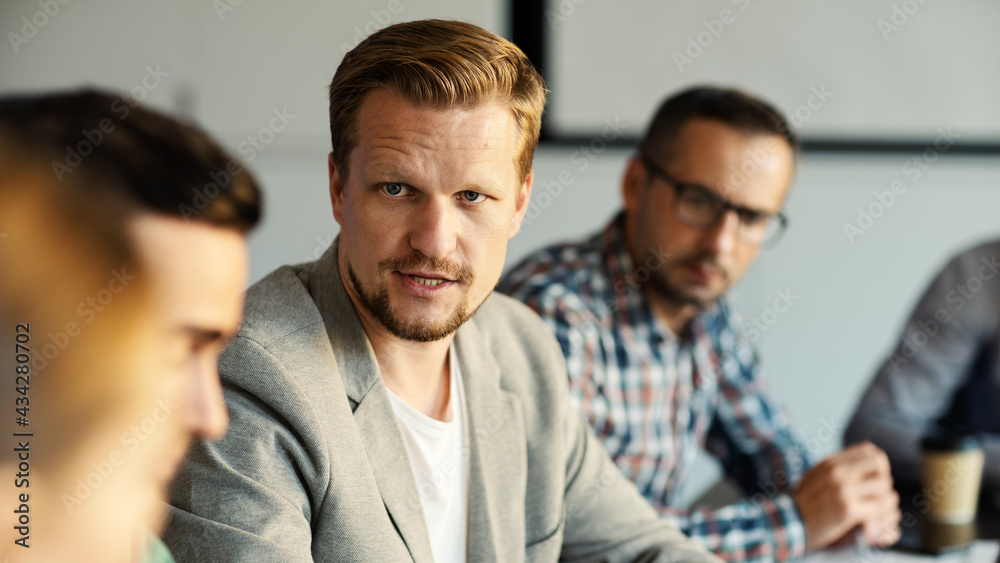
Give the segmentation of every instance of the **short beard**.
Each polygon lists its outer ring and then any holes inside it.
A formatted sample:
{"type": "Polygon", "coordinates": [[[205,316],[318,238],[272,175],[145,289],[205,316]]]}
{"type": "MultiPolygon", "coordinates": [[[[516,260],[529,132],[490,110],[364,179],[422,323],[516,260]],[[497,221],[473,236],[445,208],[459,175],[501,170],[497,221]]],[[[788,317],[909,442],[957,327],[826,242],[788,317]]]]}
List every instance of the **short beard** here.
{"type": "MultiPolygon", "coordinates": [[[[721,295],[716,295],[706,299],[701,298],[690,294],[673,284],[669,278],[669,268],[664,268],[659,271],[652,272],[648,280],[645,284],[664,300],[679,306],[694,306],[700,309],[704,309],[717,300],[721,295]]],[[[703,262],[707,259],[699,256],[698,258],[677,264],[674,266],[683,266],[692,263],[698,263],[703,262]]]]}
{"type": "MultiPolygon", "coordinates": [[[[415,342],[431,342],[440,340],[452,334],[474,314],[482,303],[470,312],[467,303],[463,303],[444,321],[435,325],[401,319],[393,313],[387,285],[382,282],[373,292],[366,289],[361,283],[350,264],[347,263],[347,273],[362,305],[385,329],[398,338],[415,342]]],[[[390,272],[423,266],[446,273],[453,280],[470,285],[475,278],[468,266],[460,267],[443,260],[431,260],[421,256],[412,256],[406,259],[387,259],[380,261],[378,269],[379,279],[390,272]]]]}
{"type": "Polygon", "coordinates": [[[706,307],[708,303],[699,298],[685,293],[671,283],[664,271],[664,275],[653,275],[646,284],[648,286],[663,299],[678,306],[695,306],[700,309],[706,307]]]}

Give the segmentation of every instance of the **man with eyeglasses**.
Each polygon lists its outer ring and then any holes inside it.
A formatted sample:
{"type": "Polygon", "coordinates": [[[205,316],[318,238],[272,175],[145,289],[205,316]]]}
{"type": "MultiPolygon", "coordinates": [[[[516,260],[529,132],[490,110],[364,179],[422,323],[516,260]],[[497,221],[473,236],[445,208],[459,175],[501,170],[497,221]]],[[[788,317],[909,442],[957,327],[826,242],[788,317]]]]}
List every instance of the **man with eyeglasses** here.
{"type": "Polygon", "coordinates": [[[856,445],[813,466],[803,442],[796,436],[782,407],[767,389],[759,361],[750,345],[746,325],[723,294],[743,276],[762,248],[777,242],[788,224],[781,207],[793,179],[798,142],[782,116],[768,104],[736,90],[700,87],[679,93],[663,103],[639,145],[638,155],[629,160],[622,185],[624,208],[603,231],[580,243],[554,246],[533,254],[509,272],[499,288],[535,309],[557,336],[566,359],[572,398],[620,468],[663,515],[677,522],[688,535],[729,561],[781,561],[840,542],[859,540],[882,546],[896,542],[900,515],[885,453],[869,443],[856,445]],[[688,510],[680,506],[679,489],[701,447],[716,457],[746,495],[742,501],[721,508],[688,510]]]}

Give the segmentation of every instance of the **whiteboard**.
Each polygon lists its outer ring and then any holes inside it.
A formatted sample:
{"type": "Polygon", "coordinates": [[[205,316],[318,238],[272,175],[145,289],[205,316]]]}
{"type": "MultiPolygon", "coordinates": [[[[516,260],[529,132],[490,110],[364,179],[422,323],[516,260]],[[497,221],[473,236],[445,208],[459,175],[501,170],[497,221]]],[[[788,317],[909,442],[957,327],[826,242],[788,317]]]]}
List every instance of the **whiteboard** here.
{"type": "Polygon", "coordinates": [[[616,118],[630,126],[629,136],[638,136],[665,95],[692,84],[706,83],[735,86],[760,95],[786,113],[803,136],[816,139],[924,141],[936,138],[939,128],[951,128],[961,142],[995,142],[1000,140],[1000,2],[993,0],[706,0],[702,1],[584,0],[550,0],[546,13],[550,99],[548,124],[556,135],[595,135],[616,118]]]}

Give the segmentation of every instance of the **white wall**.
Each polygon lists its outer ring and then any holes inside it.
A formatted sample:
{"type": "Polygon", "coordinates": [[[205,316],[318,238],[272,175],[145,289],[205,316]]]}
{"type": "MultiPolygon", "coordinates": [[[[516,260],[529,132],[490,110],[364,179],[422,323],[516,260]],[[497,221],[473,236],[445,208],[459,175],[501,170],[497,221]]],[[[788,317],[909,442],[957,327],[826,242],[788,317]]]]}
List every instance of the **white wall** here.
{"type": "Polygon", "coordinates": [[[1000,18],[1000,3],[988,0],[703,0],[696,2],[681,0],[551,0],[548,20],[554,49],[552,122],[563,130],[588,133],[602,121],[600,116],[617,114],[632,120],[644,120],[664,93],[694,82],[732,83],[758,93],[794,114],[800,105],[804,133],[836,137],[877,136],[923,140],[938,126],[949,124],[988,141],[1000,139],[1000,73],[1000,36],[994,30],[1000,18]],[[814,88],[833,94],[811,99],[814,88]],[[606,64],[610,61],[624,61],[628,64],[606,64]]]}
{"type": "MultiPolygon", "coordinates": [[[[267,202],[264,222],[251,238],[252,278],[256,280],[279,265],[315,258],[337,234],[326,192],[327,117],[325,87],[341,57],[343,43],[354,45],[358,30],[382,26],[382,22],[436,16],[465,19],[502,33],[504,10],[501,0],[473,3],[428,0],[274,3],[246,0],[220,18],[210,2],[185,2],[121,1],[70,2],[15,53],[9,42],[0,45],[0,92],[97,84],[126,91],[141,85],[149,65],[171,74],[147,93],[152,104],[189,115],[246,158],[265,184],[267,202]],[[284,130],[262,134],[275,110],[295,115],[284,130]],[[247,135],[273,139],[263,150],[248,151],[247,135]]],[[[890,348],[914,299],[947,256],[977,241],[1000,234],[1000,158],[956,158],[945,153],[916,180],[902,168],[910,156],[805,156],[788,207],[792,227],[780,245],[764,254],[734,294],[746,318],[764,315],[780,288],[800,296],[790,310],[776,317],[758,343],[773,384],[805,438],[816,437],[825,420],[843,426],[874,368],[890,348]],[[842,227],[898,179],[907,188],[863,235],[850,242],[842,227]]],[[[627,151],[603,149],[597,141],[589,150],[541,148],[536,156],[536,216],[510,244],[508,265],[535,248],[560,240],[576,239],[602,227],[619,206],[618,185],[627,151]]],[[[19,33],[23,17],[36,17],[38,3],[0,3],[0,31],[19,33]]],[[[645,72],[648,66],[640,60],[621,61],[595,51],[586,68],[595,77],[619,67],[645,72]]],[[[626,135],[639,135],[646,119],[591,110],[596,124],[611,120],[626,135]]],[[[844,99],[878,95],[862,85],[843,86],[844,99]]],[[[690,484],[692,497],[713,477],[709,469],[690,484]]],[[[958,58],[951,63],[971,74],[985,71],[958,58]]],[[[817,445],[824,454],[839,446],[836,440],[817,445]]],[[[942,99],[940,112],[960,104],[942,99]]],[[[702,13],[688,14],[694,26],[702,13]]]]}

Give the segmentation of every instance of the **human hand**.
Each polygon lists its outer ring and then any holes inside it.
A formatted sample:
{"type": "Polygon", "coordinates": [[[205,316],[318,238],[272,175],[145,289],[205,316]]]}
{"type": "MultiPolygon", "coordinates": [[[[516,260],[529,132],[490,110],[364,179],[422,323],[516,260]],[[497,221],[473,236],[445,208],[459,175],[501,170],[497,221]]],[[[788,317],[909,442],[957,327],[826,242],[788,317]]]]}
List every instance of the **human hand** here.
{"type": "Polygon", "coordinates": [[[807,549],[814,550],[823,548],[841,540],[857,526],[869,544],[877,546],[891,545],[898,540],[900,513],[898,495],[893,488],[888,458],[883,451],[868,441],[846,449],[826,459],[811,469],[803,478],[792,495],[797,504],[806,528],[807,549]]]}

